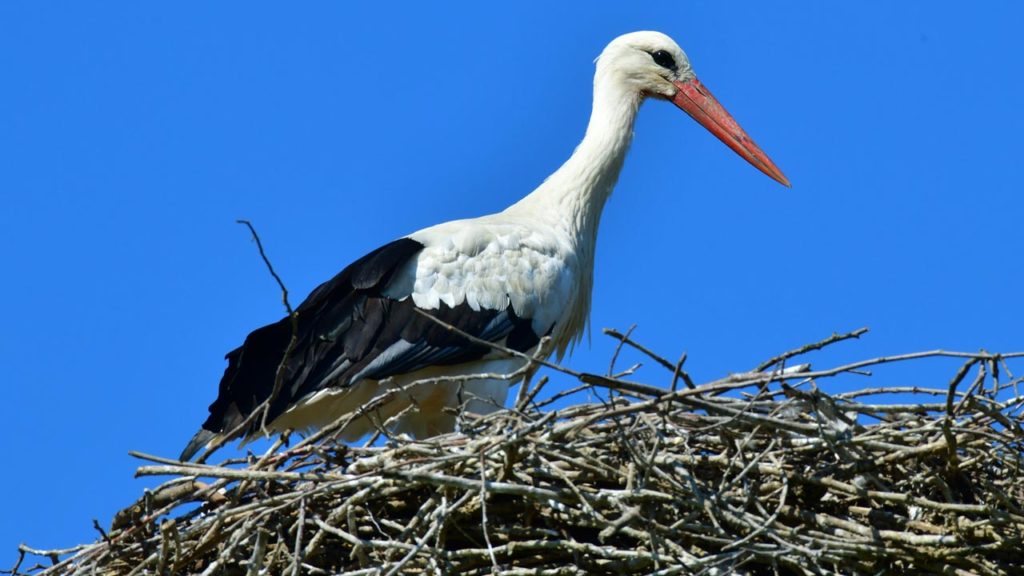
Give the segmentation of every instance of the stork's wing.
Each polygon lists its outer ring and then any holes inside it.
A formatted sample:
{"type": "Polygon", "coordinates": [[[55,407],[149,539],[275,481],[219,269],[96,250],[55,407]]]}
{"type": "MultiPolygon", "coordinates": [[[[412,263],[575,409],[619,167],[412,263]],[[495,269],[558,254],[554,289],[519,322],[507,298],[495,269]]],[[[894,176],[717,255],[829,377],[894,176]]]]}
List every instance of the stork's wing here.
{"type": "MultiPolygon", "coordinates": [[[[411,372],[428,366],[457,364],[481,358],[490,351],[489,347],[472,342],[417,312],[414,299],[385,295],[385,289],[397,274],[408,273],[402,268],[424,248],[421,243],[408,237],[387,244],[351,264],[329,281],[317,287],[297,309],[296,345],[286,360],[284,356],[294,330],[288,317],[250,333],[243,345],[227,354],[228,366],[219,385],[219,396],[210,407],[210,415],[196,439],[181,456],[188,460],[202,444],[199,438],[232,431],[272,393],[279,367],[285,359],[281,390],[271,403],[266,421],[271,422],[297,401],[329,386],[349,386],[363,379],[378,379],[411,372]]],[[[466,301],[451,307],[441,301],[436,309],[425,310],[428,314],[471,335],[491,342],[501,342],[516,350],[527,351],[539,341],[528,318],[520,318],[511,305],[473,310],[466,301]]],[[[256,433],[260,423],[255,420],[244,433],[256,433]]]]}

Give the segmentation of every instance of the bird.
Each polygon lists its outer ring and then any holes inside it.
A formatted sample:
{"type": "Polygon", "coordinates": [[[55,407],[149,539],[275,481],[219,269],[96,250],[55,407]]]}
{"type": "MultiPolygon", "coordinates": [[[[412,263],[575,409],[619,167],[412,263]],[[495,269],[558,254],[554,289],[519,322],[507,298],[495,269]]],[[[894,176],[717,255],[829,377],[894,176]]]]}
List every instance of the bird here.
{"type": "Polygon", "coordinates": [[[595,61],[592,111],[584,137],[566,162],[527,195],[499,213],[442,223],[412,233],[373,250],[319,286],[287,317],[249,333],[243,344],[226,355],[227,365],[207,418],[180,456],[182,462],[233,439],[249,440],[264,434],[316,430],[352,414],[375,398],[393,391],[392,398],[377,408],[374,421],[367,415],[349,418],[339,437],[350,442],[385,426],[388,432],[423,438],[454,430],[457,410],[484,415],[502,408],[513,380],[503,375],[521,375],[530,355],[562,357],[579,342],[589,321],[597,234],[603,209],[617,181],[633,137],[634,124],[642,102],[661,99],[677,106],[760,171],[788,188],[788,180],[698,79],[685,52],[668,35],[650,30],[623,34],[609,43],[595,61]]]}

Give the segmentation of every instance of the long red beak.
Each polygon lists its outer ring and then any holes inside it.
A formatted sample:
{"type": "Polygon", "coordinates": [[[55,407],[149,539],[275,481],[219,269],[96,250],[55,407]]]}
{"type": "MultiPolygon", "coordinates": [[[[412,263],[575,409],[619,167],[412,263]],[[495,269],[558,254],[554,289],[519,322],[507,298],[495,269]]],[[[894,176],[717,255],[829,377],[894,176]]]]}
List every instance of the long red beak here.
{"type": "Polygon", "coordinates": [[[754,142],[699,80],[695,79],[673,82],[679,91],[672,100],[675,105],[686,112],[694,119],[755,167],[784,186],[791,187],[790,182],[770,159],[754,142]]]}

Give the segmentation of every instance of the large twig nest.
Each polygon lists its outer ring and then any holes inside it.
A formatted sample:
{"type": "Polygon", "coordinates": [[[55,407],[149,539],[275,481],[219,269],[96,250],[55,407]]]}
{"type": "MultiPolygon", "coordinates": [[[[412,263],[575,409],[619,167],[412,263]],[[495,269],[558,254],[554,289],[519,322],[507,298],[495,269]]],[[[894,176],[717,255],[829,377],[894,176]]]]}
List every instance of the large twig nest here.
{"type": "Polygon", "coordinates": [[[1005,359],[1022,356],[934,352],[870,360],[814,373],[806,365],[781,370],[795,355],[853,335],[860,331],[783,355],[751,371],[693,388],[681,368],[656,357],[673,373],[677,391],[569,371],[557,376],[616,391],[601,401],[556,410],[535,400],[534,390],[520,394],[518,407],[482,418],[464,417],[462,431],[425,441],[394,438],[361,448],[336,444],[327,433],[285,449],[279,443],[264,456],[215,466],[156,459],[137,473],[172,477],[115,518],[114,527],[95,543],[61,551],[37,551],[23,546],[16,574],[505,574],[509,575],[628,574],[870,574],[887,573],[1024,574],[1023,400],[1005,359]],[[937,355],[962,356],[965,365],[934,388],[876,388],[829,396],[815,382],[878,363],[937,355]],[[28,567],[34,554],[53,559],[44,566],[28,567]]]}

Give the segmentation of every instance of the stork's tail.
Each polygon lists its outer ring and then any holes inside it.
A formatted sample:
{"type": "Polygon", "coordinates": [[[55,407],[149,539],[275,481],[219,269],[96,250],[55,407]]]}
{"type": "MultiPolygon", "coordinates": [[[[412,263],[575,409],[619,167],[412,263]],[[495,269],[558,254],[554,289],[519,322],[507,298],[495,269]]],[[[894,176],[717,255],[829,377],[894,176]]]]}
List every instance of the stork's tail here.
{"type": "Polygon", "coordinates": [[[182,461],[190,461],[199,451],[205,447],[218,436],[218,434],[204,428],[200,428],[187,445],[178,458],[182,461]]]}

